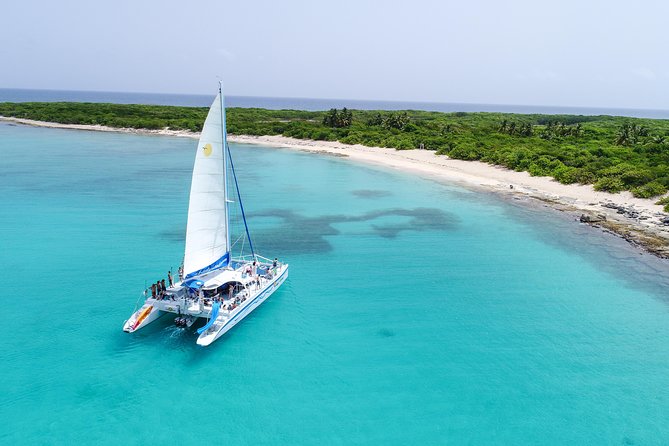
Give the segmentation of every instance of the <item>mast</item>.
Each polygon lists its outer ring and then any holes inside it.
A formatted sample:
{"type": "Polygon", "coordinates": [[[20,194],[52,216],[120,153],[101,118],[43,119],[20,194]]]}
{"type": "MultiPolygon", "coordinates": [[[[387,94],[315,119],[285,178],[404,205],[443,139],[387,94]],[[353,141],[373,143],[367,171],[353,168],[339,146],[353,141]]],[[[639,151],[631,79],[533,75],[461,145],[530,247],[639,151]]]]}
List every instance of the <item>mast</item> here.
{"type": "Polygon", "coordinates": [[[223,157],[223,188],[225,192],[224,196],[225,208],[226,232],[226,236],[228,251],[230,253],[231,245],[230,222],[229,216],[227,171],[227,164],[228,156],[226,156],[226,151],[228,151],[227,144],[226,113],[225,111],[224,98],[222,90],[222,81],[219,81],[219,90],[221,113],[221,130],[223,157]]]}

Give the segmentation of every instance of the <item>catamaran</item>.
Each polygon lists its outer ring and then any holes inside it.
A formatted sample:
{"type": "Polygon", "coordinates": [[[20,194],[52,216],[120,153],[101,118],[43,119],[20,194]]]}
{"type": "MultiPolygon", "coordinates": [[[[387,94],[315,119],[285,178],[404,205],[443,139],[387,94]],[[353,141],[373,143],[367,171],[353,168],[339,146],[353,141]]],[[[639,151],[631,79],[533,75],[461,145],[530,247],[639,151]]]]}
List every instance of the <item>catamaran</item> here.
{"type": "Polygon", "coordinates": [[[222,89],[219,84],[219,91],[210,108],[199,139],[192,178],[183,265],[176,283],[172,283],[171,273],[168,286],[157,284],[143,291],[144,302],[133,313],[123,326],[125,332],[131,333],[143,328],[167,314],[176,314],[175,323],[179,326],[190,328],[199,319],[205,319],[206,323],[197,330],[197,345],[208,346],[237,324],[273,294],[287,278],[289,265],[257,255],[250,237],[233,162],[227,142],[226,131],[226,116],[222,89]],[[244,225],[244,232],[233,244],[231,240],[230,219],[230,205],[235,202],[228,196],[229,182],[234,187],[244,225]],[[232,249],[239,249],[239,255],[233,258],[232,249]],[[247,240],[250,254],[243,254],[247,240]]]}

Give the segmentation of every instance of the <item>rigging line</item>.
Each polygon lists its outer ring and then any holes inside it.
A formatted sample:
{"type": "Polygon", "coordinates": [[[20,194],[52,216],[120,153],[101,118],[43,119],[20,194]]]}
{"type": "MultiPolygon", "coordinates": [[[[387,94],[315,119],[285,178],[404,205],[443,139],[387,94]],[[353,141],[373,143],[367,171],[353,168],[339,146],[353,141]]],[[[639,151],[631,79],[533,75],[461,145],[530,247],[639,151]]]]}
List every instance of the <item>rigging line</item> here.
{"type": "Polygon", "coordinates": [[[230,159],[230,165],[234,180],[240,206],[240,208],[245,228],[246,233],[249,243],[253,258],[255,258],[255,253],[248,227],[247,222],[238,184],[233,162],[230,150],[226,140],[226,145],[229,161],[230,159]]]}
{"type": "Polygon", "coordinates": [[[235,247],[241,240],[242,246],[242,251],[243,249],[244,239],[243,235],[241,235],[233,242],[232,243],[231,247],[235,247]]]}

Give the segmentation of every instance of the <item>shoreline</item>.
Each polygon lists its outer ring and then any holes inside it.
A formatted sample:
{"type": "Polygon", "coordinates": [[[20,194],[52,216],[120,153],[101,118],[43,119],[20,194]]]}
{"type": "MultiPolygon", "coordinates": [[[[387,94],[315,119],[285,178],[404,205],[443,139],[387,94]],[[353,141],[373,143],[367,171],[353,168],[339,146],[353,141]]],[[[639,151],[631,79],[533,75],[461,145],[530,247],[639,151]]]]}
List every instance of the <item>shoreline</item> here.
{"type": "MultiPolygon", "coordinates": [[[[572,214],[575,219],[613,233],[661,258],[669,258],[669,225],[665,225],[662,220],[667,217],[660,205],[654,204],[656,200],[636,198],[627,191],[616,194],[595,191],[591,185],[564,185],[548,177],[532,177],[526,172],[519,172],[477,161],[466,161],[453,159],[425,150],[404,150],[343,144],[338,142],[305,140],[276,135],[268,136],[228,135],[228,141],[236,143],[262,145],[297,150],[312,153],[344,157],[356,162],[380,166],[425,177],[439,181],[492,192],[514,199],[531,199],[539,201],[555,209],[572,214]]],[[[148,135],[199,138],[199,133],[187,131],[116,128],[98,125],[61,124],[0,116],[0,122],[5,122],[42,127],[78,130],[100,131],[148,135]]]]}

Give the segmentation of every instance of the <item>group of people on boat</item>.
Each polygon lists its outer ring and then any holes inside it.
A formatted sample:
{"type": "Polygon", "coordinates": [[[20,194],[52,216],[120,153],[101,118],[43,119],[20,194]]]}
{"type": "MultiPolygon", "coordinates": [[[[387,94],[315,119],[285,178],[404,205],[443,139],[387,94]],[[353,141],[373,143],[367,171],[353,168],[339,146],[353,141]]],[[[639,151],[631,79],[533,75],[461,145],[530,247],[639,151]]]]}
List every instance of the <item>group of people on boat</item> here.
{"type": "Polygon", "coordinates": [[[204,305],[207,306],[211,305],[215,302],[219,302],[221,305],[221,309],[231,311],[238,307],[242,302],[246,301],[248,294],[239,282],[230,283],[215,290],[210,291],[206,293],[202,290],[198,290],[197,299],[201,300],[204,305]]]}
{"type": "Polygon", "coordinates": [[[172,287],[174,284],[172,275],[171,271],[167,271],[167,280],[169,285],[166,285],[165,279],[161,279],[151,285],[150,290],[151,288],[151,297],[155,299],[161,299],[165,297],[167,287],[172,287]]]}
{"type": "Polygon", "coordinates": [[[270,280],[274,275],[278,266],[278,260],[276,257],[273,262],[271,267],[267,265],[263,270],[261,266],[258,262],[254,260],[251,264],[247,265],[247,266],[244,272],[246,276],[249,276],[253,278],[255,283],[260,287],[260,279],[261,275],[270,280]]]}
{"type": "Polygon", "coordinates": [[[251,264],[247,265],[244,271],[244,275],[247,277],[251,277],[250,285],[256,289],[260,289],[262,284],[260,280],[264,278],[271,281],[276,273],[276,269],[279,264],[278,258],[273,260],[271,268],[270,266],[262,267],[259,263],[254,260],[251,264]]]}
{"type": "Polygon", "coordinates": [[[233,301],[226,305],[222,299],[221,303],[223,304],[221,308],[228,311],[232,311],[238,307],[241,303],[245,302],[247,298],[246,295],[242,295],[241,298],[238,294],[237,298],[236,296],[233,301]]]}
{"type": "MultiPolygon", "coordinates": [[[[264,266],[255,260],[244,268],[244,276],[253,278],[249,284],[256,289],[260,289],[262,284],[262,279],[271,280],[276,273],[276,268],[280,265],[276,257],[271,265],[264,266]]],[[[174,286],[174,280],[171,270],[167,272],[167,285],[165,279],[161,279],[154,283],[150,287],[151,293],[151,297],[160,301],[170,295],[166,293],[167,288],[174,286]]],[[[222,305],[226,300],[232,300],[235,292],[235,285],[231,282],[227,289],[227,299],[223,296],[223,292],[210,296],[199,295],[205,305],[210,305],[212,301],[220,301],[222,305]]],[[[246,296],[236,297],[233,303],[226,306],[231,310],[246,300],[246,296]]],[[[183,281],[183,266],[180,266],[178,272],[179,280],[183,281]]]]}
{"type": "MultiPolygon", "coordinates": [[[[227,300],[232,300],[236,290],[238,282],[236,283],[231,282],[226,286],[220,287],[216,293],[211,297],[214,302],[218,301],[222,303],[226,300],[225,295],[227,291],[227,300]]],[[[240,289],[241,291],[241,286],[240,289]]]]}
{"type": "Polygon", "coordinates": [[[155,299],[161,299],[164,297],[166,289],[165,279],[161,279],[151,285],[150,290],[151,288],[151,297],[155,299]]]}

